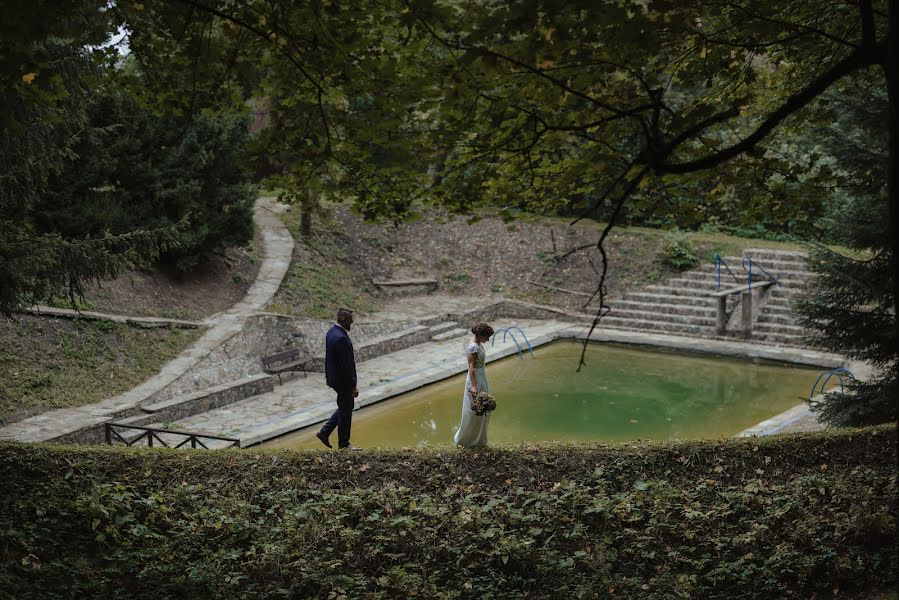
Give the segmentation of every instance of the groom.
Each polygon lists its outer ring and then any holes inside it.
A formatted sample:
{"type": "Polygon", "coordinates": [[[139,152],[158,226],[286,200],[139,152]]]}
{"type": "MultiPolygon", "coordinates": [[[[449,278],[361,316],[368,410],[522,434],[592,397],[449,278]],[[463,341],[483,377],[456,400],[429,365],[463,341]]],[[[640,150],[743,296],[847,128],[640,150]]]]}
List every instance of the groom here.
{"type": "Polygon", "coordinates": [[[337,409],[316,435],[325,446],[332,448],[329,438],[335,427],[338,431],[338,447],[342,449],[350,449],[350,435],[354,398],[358,396],[358,392],[353,347],[348,333],[353,322],[353,310],[341,307],[337,313],[337,321],[326,334],[325,372],[327,385],[337,393],[337,409]]]}

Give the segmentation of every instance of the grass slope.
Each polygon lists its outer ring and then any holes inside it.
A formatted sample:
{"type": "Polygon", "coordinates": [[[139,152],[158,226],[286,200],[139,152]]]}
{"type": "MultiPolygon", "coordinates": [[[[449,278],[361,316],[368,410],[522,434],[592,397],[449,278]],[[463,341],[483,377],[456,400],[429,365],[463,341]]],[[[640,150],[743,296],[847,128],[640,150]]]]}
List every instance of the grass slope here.
{"type": "Polygon", "coordinates": [[[418,450],[342,453],[236,450],[212,452],[0,444],[0,591],[14,598],[175,597],[257,598],[667,598],[854,598],[891,589],[896,579],[896,426],[768,438],[702,442],[497,448],[477,452],[418,450]]]}
{"type": "Polygon", "coordinates": [[[79,406],[96,402],[125,391],[147,379],[199,337],[199,330],[145,329],[103,321],[57,319],[18,315],[15,320],[0,321],[0,424],[56,408],[79,406]]]}

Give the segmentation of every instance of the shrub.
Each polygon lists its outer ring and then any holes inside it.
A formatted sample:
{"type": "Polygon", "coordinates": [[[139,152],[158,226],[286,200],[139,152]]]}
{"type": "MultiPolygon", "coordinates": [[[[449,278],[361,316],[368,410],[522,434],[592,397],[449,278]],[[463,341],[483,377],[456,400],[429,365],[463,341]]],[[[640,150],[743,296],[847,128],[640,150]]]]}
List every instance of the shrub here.
{"type": "Polygon", "coordinates": [[[693,267],[699,260],[693,249],[690,234],[679,230],[673,230],[665,236],[663,249],[664,255],[664,262],[678,271],[682,271],[693,267]]]}

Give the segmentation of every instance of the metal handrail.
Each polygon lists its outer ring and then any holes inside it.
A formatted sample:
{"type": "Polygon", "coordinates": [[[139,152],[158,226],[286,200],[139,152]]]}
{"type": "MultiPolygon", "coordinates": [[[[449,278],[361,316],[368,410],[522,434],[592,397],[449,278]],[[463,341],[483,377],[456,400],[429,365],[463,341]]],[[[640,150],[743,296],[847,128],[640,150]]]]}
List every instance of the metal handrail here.
{"type": "Polygon", "coordinates": [[[719,290],[721,289],[721,265],[723,265],[727,271],[736,282],[739,282],[739,279],[732,271],[727,264],[720,255],[716,253],[713,257],[713,263],[716,267],[717,279],[717,285],[716,289],[719,290]]]}
{"type": "MultiPolygon", "coordinates": [[[[528,349],[531,356],[533,356],[532,346],[523,330],[517,326],[510,326],[504,329],[508,331],[510,335],[515,335],[510,330],[517,330],[522,336],[526,344],[528,349]]],[[[505,340],[505,333],[504,335],[504,342],[505,340]]]]}
{"type": "Polygon", "coordinates": [[[533,357],[533,351],[531,345],[523,331],[518,326],[511,326],[506,328],[502,328],[495,331],[491,341],[491,347],[494,346],[497,335],[501,332],[503,333],[503,338],[502,343],[506,342],[506,335],[512,336],[512,340],[515,345],[520,359],[523,359],[523,353],[520,345],[515,335],[511,330],[514,329],[520,332],[526,342],[528,351],[533,357]]]}
{"type": "Polygon", "coordinates": [[[818,377],[812,387],[809,396],[809,400],[815,396],[815,391],[822,377],[827,376],[824,380],[820,387],[820,393],[824,393],[824,389],[831,378],[836,375],[840,383],[841,392],[844,392],[844,375],[845,375],[852,379],[855,379],[853,374],[847,369],[843,367],[837,367],[837,368],[827,371],[822,372],[818,377]]]}
{"type": "Polygon", "coordinates": [[[227,437],[156,428],[117,423],[105,423],[106,444],[113,445],[113,436],[129,447],[146,437],[148,447],[153,447],[155,438],[162,446],[172,448],[158,435],[162,433],[186,436],[187,438],[173,448],[180,448],[190,441],[192,449],[198,445],[205,449],[209,449],[207,445],[202,442],[199,438],[231,442],[230,446],[241,448],[241,443],[239,439],[227,437]],[[113,427],[141,430],[141,434],[129,441],[122,437],[113,427]]]}
{"type": "Polygon", "coordinates": [[[749,264],[747,279],[747,285],[751,287],[752,283],[752,269],[754,265],[766,275],[777,285],[783,285],[777,278],[772,275],[759,264],[754,261],[749,257],[744,256],[741,262],[741,267],[745,270],[747,269],[746,264],[747,260],[749,264]]]}

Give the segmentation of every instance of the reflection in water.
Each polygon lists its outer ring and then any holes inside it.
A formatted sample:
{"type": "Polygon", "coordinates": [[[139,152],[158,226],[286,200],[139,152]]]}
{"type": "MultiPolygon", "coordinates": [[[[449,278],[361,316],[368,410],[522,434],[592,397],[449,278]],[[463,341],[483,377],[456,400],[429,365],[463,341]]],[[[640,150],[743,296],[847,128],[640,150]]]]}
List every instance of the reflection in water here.
{"type": "MultiPolygon", "coordinates": [[[[490,422],[489,438],[492,443],[551,441],[621,441],[639,439],[683,439],[728,437],[797,404],[814,380],[817,369],[754,363],[744,360],[705,357],[597,344],[588,349],[588,365],[577,374],[579,343],[559,342],[535,349],[533,358],[511,357],[486,366],[498,407],[490,422]]],[[[365,447],[449,446],[459,422],[465,373],[356,412],[353,422],[352,443],[365,447]]],[[[311,430],[297,432],[266,444],[278,447],[320,447],[311,430]]]]}

